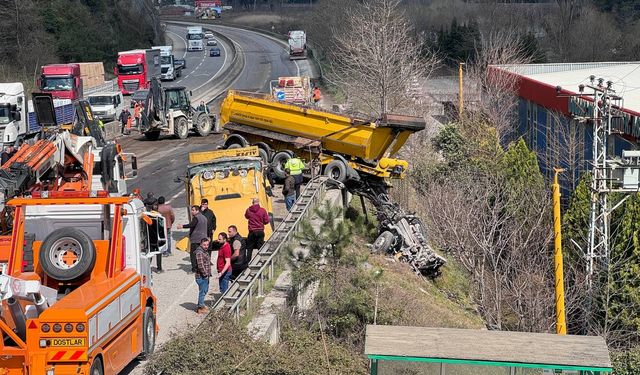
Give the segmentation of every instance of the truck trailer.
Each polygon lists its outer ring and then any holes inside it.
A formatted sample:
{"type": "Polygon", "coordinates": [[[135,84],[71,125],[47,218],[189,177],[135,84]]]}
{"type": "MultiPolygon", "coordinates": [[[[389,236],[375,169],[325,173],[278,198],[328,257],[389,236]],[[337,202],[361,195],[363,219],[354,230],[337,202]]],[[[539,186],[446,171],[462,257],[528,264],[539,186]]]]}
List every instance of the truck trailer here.
{"type": "Polygon", "coordinates": [[[149,84],[153,78],[160,78],[161,72],[160,51],[152,49],[140,49],[136,50],[124,51],[118,53],[117,64],[113,71],[117,76],[119,89],[125,95],[131,94],[140,89],[149,89],[149,84]]]}

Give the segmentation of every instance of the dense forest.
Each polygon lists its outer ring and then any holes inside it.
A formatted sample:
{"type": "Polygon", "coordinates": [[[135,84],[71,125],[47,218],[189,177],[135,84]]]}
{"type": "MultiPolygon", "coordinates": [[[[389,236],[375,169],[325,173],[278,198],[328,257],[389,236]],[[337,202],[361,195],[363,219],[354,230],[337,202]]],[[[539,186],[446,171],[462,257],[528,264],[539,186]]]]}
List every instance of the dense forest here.
{"type": "Polygon", "coordinates": [[[160,25],[154,6],[150,0],[0,0],[0,16],[3,21],[0,25],[0,48],[3,52],[0,56],[0,78],[4,81],[12,81],[21,80],[30,86],[39,66],[50,63],[63,62],[97,61],[114,62],[118,51],[146,47],[161,41],[160,25]]]}

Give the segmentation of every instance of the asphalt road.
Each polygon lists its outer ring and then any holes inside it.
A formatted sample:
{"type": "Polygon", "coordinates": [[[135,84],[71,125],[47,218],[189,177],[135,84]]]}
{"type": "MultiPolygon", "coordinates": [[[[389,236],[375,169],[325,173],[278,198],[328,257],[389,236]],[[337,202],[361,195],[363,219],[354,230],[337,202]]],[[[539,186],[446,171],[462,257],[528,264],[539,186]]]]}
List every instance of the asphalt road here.
{"type": "MultiPolygon", "coordinates": [[[[140,188],[144,197],[149,192],[164,196],[175,209],[178,223],[188,223],[186,204],[183,184],[174,182],[174,178],[185,173],[189,152],[215,149],[222,144],[222,134],[212,134],[203,138],[192,133],[187,139],[181,140],[166,135],[157,141],[148,141],[140,135],[134,132],[132,136],[118,138],[124,151],[137,153],[139,176],[130,182],[129,189],[140,188]]],[[[290,62],[284,44],[254,32],[219,26],[208,27],[222,33],[235,42],[239,53],[245,53],[245,68],[230,87],[235,89],[258,92],[268,92],[270,81],[282,76],[309,74],[310,68],[308,61],[290,62]]],[[[173,255],[163,259],[164,272],[155,274],[153,279],[158,308],[157,321],[160,327],[156,347],[167,341],[173,333],[178,333],[199,322],[203,318],[194,312],[197,290],[193,274],[187,273],[190,268],[188,254],[174,250],[173,255]]],[[[184,55],[187,60],[187,69],[181,78],[170,84],[181,85],[193,90],[215,84],[218,73],[223,70],[223,65],[230,60],[225,49],[221,47],[222,57],[210,57],[203,52],[185,52],[186,27],[169,25],[167,29],[168,35],[173,41],[175,55],[179,57],[184,55]]],[[[121,374],[142,374],[142,364],[136,361],[128,366],[121,374]]],[[[277,197],[274,207],[277,225],[284,212],[283,201],[277,197]]],[[[175,230],[171,231],[174,242],[188,234],[186,230],[175,230]]],[[[211,278],[210,292],[218,292],[217,279],[211,278]]],[[[219,108],[212,108],[216,113],[219,108]]]]}

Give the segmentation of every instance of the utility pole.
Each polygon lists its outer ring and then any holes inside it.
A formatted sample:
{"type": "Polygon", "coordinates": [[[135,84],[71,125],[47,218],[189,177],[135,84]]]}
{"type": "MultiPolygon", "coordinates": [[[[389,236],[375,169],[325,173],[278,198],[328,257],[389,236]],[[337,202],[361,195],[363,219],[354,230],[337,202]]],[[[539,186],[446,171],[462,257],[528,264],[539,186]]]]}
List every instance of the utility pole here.
{"type": "Polygon", "coordinates": [[[459,116],[462,117],[464,106],[464,102],[463,83],[463,65],[465,65],[465,63],[461,62],[459,64],[459,116]]]}
{"type": "Polygon", "coordinates": [[[563,265],[562,242],[561,230],[560,187],[558,181],[558,174],[565,170],[554,168],[554,181],[552,186],[553,204],[554,234],[555,235],[554,244],[555,287],[556,323],[557,334],[562,335],[566,335],[567,331],[566,326],[565,299],[564,286],[563,265]]]}

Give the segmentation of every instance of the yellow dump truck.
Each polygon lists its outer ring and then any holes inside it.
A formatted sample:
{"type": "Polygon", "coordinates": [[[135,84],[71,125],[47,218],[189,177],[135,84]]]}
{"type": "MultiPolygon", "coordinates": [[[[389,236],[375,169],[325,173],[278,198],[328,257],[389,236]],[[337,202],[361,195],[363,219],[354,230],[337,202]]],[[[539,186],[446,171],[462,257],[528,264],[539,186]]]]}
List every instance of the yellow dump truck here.
{"type": "MultiPolygon", "coordinates": [[[[190,153],[186,175],[178,179],[185,183],[188,207],[200,204],[202,198],[208,198],[209,206],[216,216],[217,222],[217,232],[225,231],[229,225],[236,225],[240,234],[245,238],[248,234],[248,223],[244,215],[246,210],[252,203],[252,198],[258,198],[262,207],[266,209],[271,219],[271,225],[265,227],[265,239],[269,238],[273,230],[273,207],[271,197],[271,187],[263,172],[264,166],[259,154],[257,146],[233,149],[198,152],[190,153]]],[[[177,243],[177,247],[182,250],[189,249],[187,237],[177,243]]]]}
{"type": "Polygon", "coordinates": [[[353,193],[365,197],[375,206],[380,234],[371,246],[375,251],[389,253],[410,263],[417,272],[432,278],[440,273],[439,269],[446,261],[432,250],[427,243],[423,225],[418,217],[404,212],[401,207],[390,201],[388,193],[388,178],[404,178],[408,167],[407,161],[393,158],[407,140],[410,135],[425,128],[425,121],[421,118],[396,115],[386,115],[376,120],[356,118],[308,107],[282,103],[267,95],[240,92],[230,90],[222,104],[220,117],[225,137],[224,148],[231,149],[252,145],[257,146],[260,157],[271,166],[278,177],[284,177],[284,165],[294,154],[307,161],[312,175],[323,174],[343,183],[353,193]]]}
{"type": "Polygon", "coordinates": [[[411,134],[425,128],[425,123],[422,118],[394,115],[386,115],[381,119],[375,121],[350,117],[336,113],[278,102],[267,95],[230,91],[221,106],[221,123],[225,133],[225,148],[253,145],[260,147],[259,152],[264,161],[273,165],[276,176],[284,177],[283,165],[294,154],[308,161],[312,161],[315,168],[314,172],[324,174],[342,182],[347,180],[373,177],[383,179],[404,177],[408,165],[406,161],[393,158],[411,134]]]}

